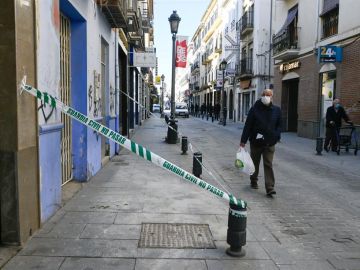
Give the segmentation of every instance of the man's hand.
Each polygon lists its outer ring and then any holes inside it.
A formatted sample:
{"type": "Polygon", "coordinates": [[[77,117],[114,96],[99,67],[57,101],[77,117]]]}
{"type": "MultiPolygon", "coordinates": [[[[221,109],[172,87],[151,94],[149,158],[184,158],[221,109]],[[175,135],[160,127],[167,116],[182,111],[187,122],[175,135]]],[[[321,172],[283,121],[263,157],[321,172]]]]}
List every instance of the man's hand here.
{"type": "Polygon", "coordinates": [[[243,147],[244,149],[245,145],[244,143],[240,143],[240,147],[243,147]]]}

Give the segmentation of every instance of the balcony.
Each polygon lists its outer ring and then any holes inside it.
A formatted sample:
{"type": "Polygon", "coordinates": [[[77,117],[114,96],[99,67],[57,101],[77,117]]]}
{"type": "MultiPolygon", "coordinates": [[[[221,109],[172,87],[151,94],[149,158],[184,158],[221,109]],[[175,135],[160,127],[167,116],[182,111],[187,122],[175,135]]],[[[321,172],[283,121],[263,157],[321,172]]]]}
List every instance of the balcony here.
{"type": "Polygon", "coordinates": [[[252,8],[251,10],[246,12],[242,17],[241,19],[240,28],[241,38],[246,35],[252,32],[254,27],[254,18],[252,8]]]}
{"type": "Polygon", "coordinates": [[[300,50],[298,46],[298,28],[290,28],[290,27],[281,31],[276,35],[273,38],[273,58],[276,60],[287,60],[295,57],[298,56],[300,50]]]}
{"type": "Polygon", "coordinates": [[[197,62],[195,62],[191,67],[191,74],[199,73],[200,71],[199,63],[197,62]]]}
{"type": "Polygon", "coordinates": [[[127,26],[127,1],[119,0],[97,0],[96,2],[99,6],[100,4],[101,9],[108,21],[112,28],[126,28],[127,26]]]}
{"type": "Polygon", "coordinates": [[[145,46],[144,43],[144,38],[143,27],[142,25],[143,19],[140,8],[137,8],[136,1],[130,6],[132,7],[128,6],[127,13],[127,29],[129,37],[129,41],[135,45],[135,46],[143,48],[145,46]]]}
{"type": "Polygon", "coordinates": [[[240,66],[237,67],[241,69],[236,72],[240,75],[240,79],[248,79],[252,77],[253,77],[253,58],[251,57],[243,56],[240,62],[240,66]]]}
{"type": "Polygon", "coordinates": [[[322,16],[323,25],[322,26],[322,38],[324,39],[331,36],[338,34],[338,9],[336,9],[322,16]]]}

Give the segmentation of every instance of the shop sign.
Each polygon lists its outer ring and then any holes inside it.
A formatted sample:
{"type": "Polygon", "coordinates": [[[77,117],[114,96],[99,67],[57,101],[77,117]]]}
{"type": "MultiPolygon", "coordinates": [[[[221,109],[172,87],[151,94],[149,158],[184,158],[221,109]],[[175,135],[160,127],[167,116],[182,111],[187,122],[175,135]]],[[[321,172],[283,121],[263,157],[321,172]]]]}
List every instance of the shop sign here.
{"type": "Polygon", "coordinates": [[[296,69],[300,68],[301,64],[301,63],[298,59],[297,61],[289,62],[290,63],[281,64],[279,68],[280,72],[281,73],[285,73],[290,71],[296,69]]]}
{"type": "Polygon", "coordinates": [[[332,46],[328,45],[329,46],[320,46],[317,51],[318,57],[318,62],[342,62],[342,58],[343,50],[341,47],[336,46],[332,46]]]}

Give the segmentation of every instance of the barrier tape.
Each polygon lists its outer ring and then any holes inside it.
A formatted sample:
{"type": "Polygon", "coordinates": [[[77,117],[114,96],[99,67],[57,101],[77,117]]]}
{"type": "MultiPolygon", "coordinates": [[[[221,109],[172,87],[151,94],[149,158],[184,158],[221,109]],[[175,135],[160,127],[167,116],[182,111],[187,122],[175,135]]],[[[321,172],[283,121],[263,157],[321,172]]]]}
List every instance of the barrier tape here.
{"type": "Polygon", "coordinates": [[[237,199],[231,193],[227,193],[186,171],[140,145],[130,140],[118,133],[112,130],[72,108],[64,104],[58,99],[53,97],[49,94],[36,89],[29,85],[27,85],[23,82],[20,88],[31,94],[54,108],[57,107],[65,114],[99,133],[105,137],[111,140],[139,156],[168,171],[180,177],[185,180],[198,186],[210,192],[218,197],[222,198],[235,205],[240,205],[243,209],[247,205],[245,201],[237,199]]]}
{"type": "MultiPolygon", "coordinates": [[[[195,156],[194,157],[202,167],[228,194],[229,192],[224,186],[206,166],[195,156]]],[[[148,110],[145,106],[141,104],[125,92],[120,89],[118,90],[134,102],[139,106],[144,109],[150,113],[150,115],[154,116],[154,118],[162,120],[161,119],[161,118],[156,115],[148,110]]],[[[167,123],[168,128],[169,128],[176,132],[180,138],[183,135],[177,130],[172,127],[167,123]]],[[[191,152],[194,154],[193,148],[191,143],[188,138],[189,147],[191,152]]],[[[195,148],[197,148],[196,146],[195,148]]]]}

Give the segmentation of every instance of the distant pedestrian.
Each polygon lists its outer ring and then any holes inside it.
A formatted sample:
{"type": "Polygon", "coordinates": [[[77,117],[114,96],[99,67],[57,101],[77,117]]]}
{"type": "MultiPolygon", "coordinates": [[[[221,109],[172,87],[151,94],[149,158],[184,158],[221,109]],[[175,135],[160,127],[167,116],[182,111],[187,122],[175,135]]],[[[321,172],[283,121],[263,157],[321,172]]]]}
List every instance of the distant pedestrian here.
{"type": "Polygon", "coordinates": [[[191,114],[194,115],[194,104],[192,103],[190,107],[191,109],[191,114]]]}
{"type": "Polygon", "coordinates": [[[209,117],[211,117],[213,123],[214,120],[213,109],[213,108],[212,104],[209,104],[209,117]]]}
{"type": "Polygon", "coordinates": [[[195,107],[195,116],[198,117],[199,107],[199,106],[196,102],[195,107]]]}
{"type": "Polygon", "coordinates": [[[215,120],[219,120],[220,108],[220,104],[218,103],[216,103],[214,107],[215,120]]]}
{"type": "Polygon", "coordinates": [[[338,99],[334,99],[333,101],[333,105],[327,108],[326,117],[326,135],[324,145],[324,150],[328,152],[329,150],[329,145],[331,140],[331,147],[332,151],[337,151],[338,143],[337,132],[339,132],[339,130],[342,124],[342,119],[344,119],[346,123],[351,123],[349,118],[344,109],[340,104],[340,100],[338,99]]]}
{"type": "Polygon", "coordinates": [[[201,106],[201,116],[203,120],[206,110],[206,105],[204,102],[201,106]]]}
{"type": "Polygon", "coordinates": [[[250,176],[250,180],[251,188],[258,189],[258,181],[259,167],[261,156],[263,157],[265,180],[266,195],[271,196],[277,193],[274,188],[275,180],[272,164],[275,150],[275,144],[280,140],[281,132],[281,111],[279,107],[273,105],[272,100],[273,93],[271,89],[267,89],[263,91],[261,99],[255,102],[254,106],[250,110],[248,114],[241,138],[240,147],[244,147],[248,140],[250,141],[250,153],[255,166],[255,173],[250,176]]]}

